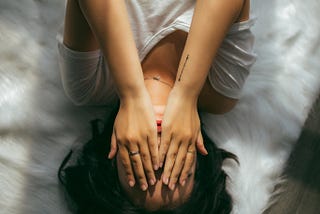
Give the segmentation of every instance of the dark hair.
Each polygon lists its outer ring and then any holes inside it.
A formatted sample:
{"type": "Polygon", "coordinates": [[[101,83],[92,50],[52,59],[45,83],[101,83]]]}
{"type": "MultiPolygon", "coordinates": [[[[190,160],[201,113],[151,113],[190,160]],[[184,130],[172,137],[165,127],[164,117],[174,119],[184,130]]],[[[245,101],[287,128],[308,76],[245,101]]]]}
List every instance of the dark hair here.
{"type": "Polygon", "coordinates": [[[225,187],[226,180],[227,176],[221,167],[224,159],[229,158],[236,160],[235,155],[218,148],[213,143],[202,129],[205,146],[209,153],[207,156],[197,155],[197,163],[193,190],[188,200],[180,206],[171,210],[165,210],[150,212],[134,205],[127,197],[125,193],[122,189],[118,178],[115,160],[109,160],[106,155],[110,148],[110,144],[108,141],[111,137],[114,121],[117,111],[113,111],[104,125],[104,130],[99,133],[99,120],[92,121],[92,139],[86,143],[77,155],[74,164],[67,164],[75,151],[70,151],[62,163],[59,169],[58,176],[61,183],[64,187],[69,197],[72,201],[71,209],[78,214],[140,214],[155,213],[178,214],[207,214],[216,213],[221,214],[230,213],[232,208],[232,200],[225,187]]]}

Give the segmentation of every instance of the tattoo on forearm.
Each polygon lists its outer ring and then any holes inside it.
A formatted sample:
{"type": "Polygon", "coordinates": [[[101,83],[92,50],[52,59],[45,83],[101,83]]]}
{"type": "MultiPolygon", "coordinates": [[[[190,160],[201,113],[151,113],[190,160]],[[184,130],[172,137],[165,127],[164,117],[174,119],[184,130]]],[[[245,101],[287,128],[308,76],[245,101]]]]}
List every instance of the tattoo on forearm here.
{"type": "Polygon", "coordinates": [[[181,78],[185,68],[187,62],[189,58],[189,53],[186,57],[184,64],[179,76],[178,81],[181,81],[181,78]]]}

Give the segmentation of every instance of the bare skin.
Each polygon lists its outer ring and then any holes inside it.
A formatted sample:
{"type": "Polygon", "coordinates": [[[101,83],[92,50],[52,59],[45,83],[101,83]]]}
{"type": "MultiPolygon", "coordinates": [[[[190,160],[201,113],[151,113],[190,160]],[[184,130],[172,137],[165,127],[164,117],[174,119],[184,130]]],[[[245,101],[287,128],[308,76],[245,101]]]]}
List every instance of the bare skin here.
{"type": "Polygon", "coordinates": [[[218,93],[211,87],[206,79],[208,70],[220,44],[232,23],[246,20],[249,16],[249,1],[237,0],[228,0],[233,2],[198,0],[194,17],[189,34],[178,31],[161,41],[148,55],[141,64],[139,60],[126,14],[124,1],[84,0],[68,0],[65,28],[64,42],[69,48],[80,51],[90,51],[100,48],[106,57],[119,92],[120,100],[120,109],[115,122],[110,159],[118,152],[121,157],[121,162],[125,169],[128,183],[134,187],[137,182],[142,190],[146,190],[149,185],[154,185],[156,180],[154,171],[163,166],[163,183],[174,189],[179,178],[180,185],[184,182],[186,174],[191,170],[191,166],[185,164],[188,150],[195,150],[196,147],[205,154],[200,129],[200,122],[197,112],[197,107],[204,111],[219,114],[227,112],[233,108],[237,101],[226,97],[218,93]],[[169,93],[163,119],[160,149],[158,146],[157,131],[155,124],[156,116],[153,110],[149,93],[143,81],[144,77],[156,75],[157,69],[168,72],[161,74],[161,79],[173,83],[173,88],[169,93]],[[128,151],[140,150],[141,157],[137,157],[133,160],[129,158],[128,151]],[[208,19],[213,21],[208,29],[208,19]],[[189,55],[187,65],[186,59],[189,55]]]}
{"type": "MultiPolygon", "coordinates": [[[[176,31],[162,40],[154,47],[143,61],[142,66],[144,72],[144,76],[161,76],[162,80],[167,82],[172,85],[181,78],[181,73],[178,75],[180,59],[183,53],[188,36],[187,32],[180,31],[176,31]],[[163,73],[156,71],[163,70],[163,73]]],[[[237,100],[226,97],[214,90],[207,78],[199,95],[197,104],[199,109],[203,111],[215,114],[222,114],[231,110],[236,104],[237,100]]],[[[173,168],[168,167],[168,161],[164,169],[163,182],[169,185],[169,188],[173,190],[179,180],[181,185],[185,179],[188,173],[188,168],[183,168],[186,156],[182,156],[181,158],[177,157],[178,162],[177,167],[173,168]],[[166,181],[169,176],[170,178],[170,182],[166,181]]],[[[243,10],[235,22],[247,21],[249,17],[249,1],[246,1],[243,10]]],[[[194,144],[193,147],[185,148],[185,150],[195,150],[194,144]]],[[[161,90],[168,90],[168,87],[165,87],[161,90]]],[[[182,67],[186,67],[184,62],[182,67]]]]}
{"type": "MultiPolygon", "coordinates": [[[[194,183],[194,177],[196,162],[196,152],[192,153],[187,153],[186,164],[190,166],[187,174],[180,174],[186,178],[184,178],[185,182],[183,185],[179,185],[173,189],[171,189],[161,181],[163,170],[161,169],[155,171],[156,181],[154,185],[148,187],[146,191],[142,191],[138,184],[132,187],[129,186],[126,179],[126,172],[121,162],[121,158],[119,154],[117,156],[117,166],[119,179],[122,187],[131,201],[136,205],[150,211],[153,211],[161,209],[169,209],[182,204],[188,199],[193,189],[194,183]]],[[[152,79],[145,79],[145,85],[150,95],[151,100],[157,120],[162,120],[168,97],[171,89],[168,85],[152,79]]],[[[172,77],[166,78],[166,76],[170,76],[170,73],[159,69],[155,69],[144,72],[144,76],[147,77],[151,75],[157,75],[166,80],[173,79],[172,77]]],[[[158,143],[160,143],[161,132],[158,132],[158,143]]]]}
{"type": "MultiPolygon", "coordinates": [[[[187,37],[187,33],[182,31],[176,31],[160,41],[149,53],[141,63],[145,80],[145,85],[151,99],[156,117],[157,120],[162,120],[167,102],[169,96],[175,81],[177,74],[178,66],[187,37]],[[158,81],[151,78],[156,76],[160,78],[163,82],[158,81]]],[[[188,166],[178,176],[181,181],[179,186],[175,184],[167,186],[162,181],[161,183],[163,170],[158,170],[155,172],[157,184],[148,187],[147,191],[142,191],[137,184],[133,188],[128,185],[125,178],[125,170],[121,165],[119,154],[117,158],[119,179],[129,198],[138,206],[143,207],[149,211],[153,211],[161,209],[169,209],[173,207],[178,206],[186,201],[189,197],[193,189],[195,168],[196,164],[196,153],[187,153],[186,159],[184,164],[188,166]]],[[[208,87],[206,89],[202,89],[201,96],[204,98],[202,102],[198,101],[198,106],[202,105],[207,112],[220,113],[228,108],[231,109],[236,101],[225,97],[214,91],[207,81],[204,87],[208,87]],[[219,102],[224,102],[226,106],[220,110],[217,111],[217,107],[206,100],[213,99],[219,102]]],[[[245,17],[240,17],[238,21],[242,21],[248,19],[245,17]]],[[[158,132],[158,141],[160,141],[161,133],[158,132]]]]}

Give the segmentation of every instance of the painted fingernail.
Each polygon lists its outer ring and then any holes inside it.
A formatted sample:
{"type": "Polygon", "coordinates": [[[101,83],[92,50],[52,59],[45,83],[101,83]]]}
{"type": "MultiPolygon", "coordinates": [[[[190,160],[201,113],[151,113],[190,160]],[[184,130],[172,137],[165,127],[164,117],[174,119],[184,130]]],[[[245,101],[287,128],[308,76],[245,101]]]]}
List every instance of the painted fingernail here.
{"type": "Polygon", "coordinates": [[[170,180],[166,177],[163,177],[163,180],[164,184],[168,185],[169,181],[170,180]]]}
{"type": "Polygon", "coordinates": [[[186,180],[183,180],[181,184],[183,186],[185,186],[186,182],[186,180]]]}
{"type": "Polygon", "coordinates": [[[171,184],[169,188],[172,190],[174,190],[175,186],[175,184],[171,184]]]}
{"type": "Polygon", "coordinates": [[[146,191],[148,187],[146,184],[145,184],[141,185],[141,187],[142,191],[146,191]]]}
{"type": "Polygon", "coordinates": [[[129,182],[129,186],[132,187],[133,187],[135,183],[133,182],[135,181],[130,180],[129,182]]]}

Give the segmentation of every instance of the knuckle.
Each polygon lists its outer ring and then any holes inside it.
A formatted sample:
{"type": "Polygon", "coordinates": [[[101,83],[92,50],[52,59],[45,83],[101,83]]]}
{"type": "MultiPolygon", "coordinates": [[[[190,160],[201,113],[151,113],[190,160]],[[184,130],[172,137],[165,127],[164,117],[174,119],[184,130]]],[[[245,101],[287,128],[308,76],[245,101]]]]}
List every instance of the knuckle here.
{"type": "Polygon", "coordinates": [[[141,153],[141,159],[144,161],[149,161],[149,155],[146,153],[141,153]]]}
{"type": "Polygon", "coordinates": [[[129,178],[129,179],[133,177],[133,175],[131,171],[132,170],[125,170],[125,175],[126,173],[127,178],[129,178]]]}
{"type": "Polygon", "coordinates": [[[186,179],[188,176],[188,170],[184,169],[181,173],[180,178],[182,180],[186,179]]]}
{"type": "Polygon", "coordinates": [[[137,174],[136,176],[140,183],[144,183],[146,180],[144,174],[137,174]]]}
{"type": "Polygon", "coordinates": [[[151,157],[153,161],[156,161],[157,160],[157,156],[153,154],[152,153],[151,157]]]}
{"type": "Polygon", "coordinates": [[[120,147],[124,146],[125,145],[125,141],[124,138],[120,138],[122,137],[118,138],[117,139],[117,143],[119,146],[120,147]]]}
{"type": "Polygon", "coordinates": [[[126,169],[130,168],[130,164],[125,160],[127,159],[121,159],[121,162],[124,168],[126,169]]]}
{"type": "Polygon", "coordinates": [[[127,136],[126,141],[129,142],[138,142],[138,137],[134,135],[129,135],[131,136],[127,136]]]}
{"type": "Polygon", "coordinates": [[[181,166],[183,166],[184,165],[186,160],[186,156],[183,156],[181,160],[181,166]]]}
{"type": "Polygon", "coordinates": [[[184,133],[184,138],[183,136],[184,140],[190,141],[188,140],[192,139],[193,135],[192,136],[192,132],[187,131],[189,132],[184,133]]]}
{"type": "Polygon", "coordinates": [[[187,166],[189,170],[192,166],[194,162],[194,158],[191,159],[187,161],[189,162],[186,163],[186,168],[187,166]]]}
{"type": "Polygon", "coordinates": [[[176,183],[178,179],[178,175],[174,175],[170,177],[170,182],[175,183],[176,183]]]}
{"type": "Polygon", "coordinates": [[[145,172],[149,177],[153,176],[153,170],[149,169],[151,168],[147,168],[146,167],[145,172]]]}
{"type": "Polygon", "coordinates": [[[137,166],[138,164],[138,160],[134,158],[133,157],[131,161],[132,165],[137,166]]]}
{"type": "Polygon", "coordinates": [[[130,164],[127,163],[123,163],[123,166],[126,171],[130,171],[129,170],[131,171],[131,167],[130,164]]]}
{"type": "Polygon", "coordinates": [[[173,169],[174,165],[172,163],[168,163],[170,164],[167,164],[167,173],[170,177],[170,175],[173,169]]]}
{"type": "Polygon", "coordinates": [[[158,146],[156,141],[150,141],[149,144],[150,150],[155,150],[157,147],[158,146]]]}
{"type": "Polygon", "coordinates": [[[176,150],[175,152],[170,153],[169,158],[171,159],[175,159],[177,155],[177,154],[176,150]]]}

